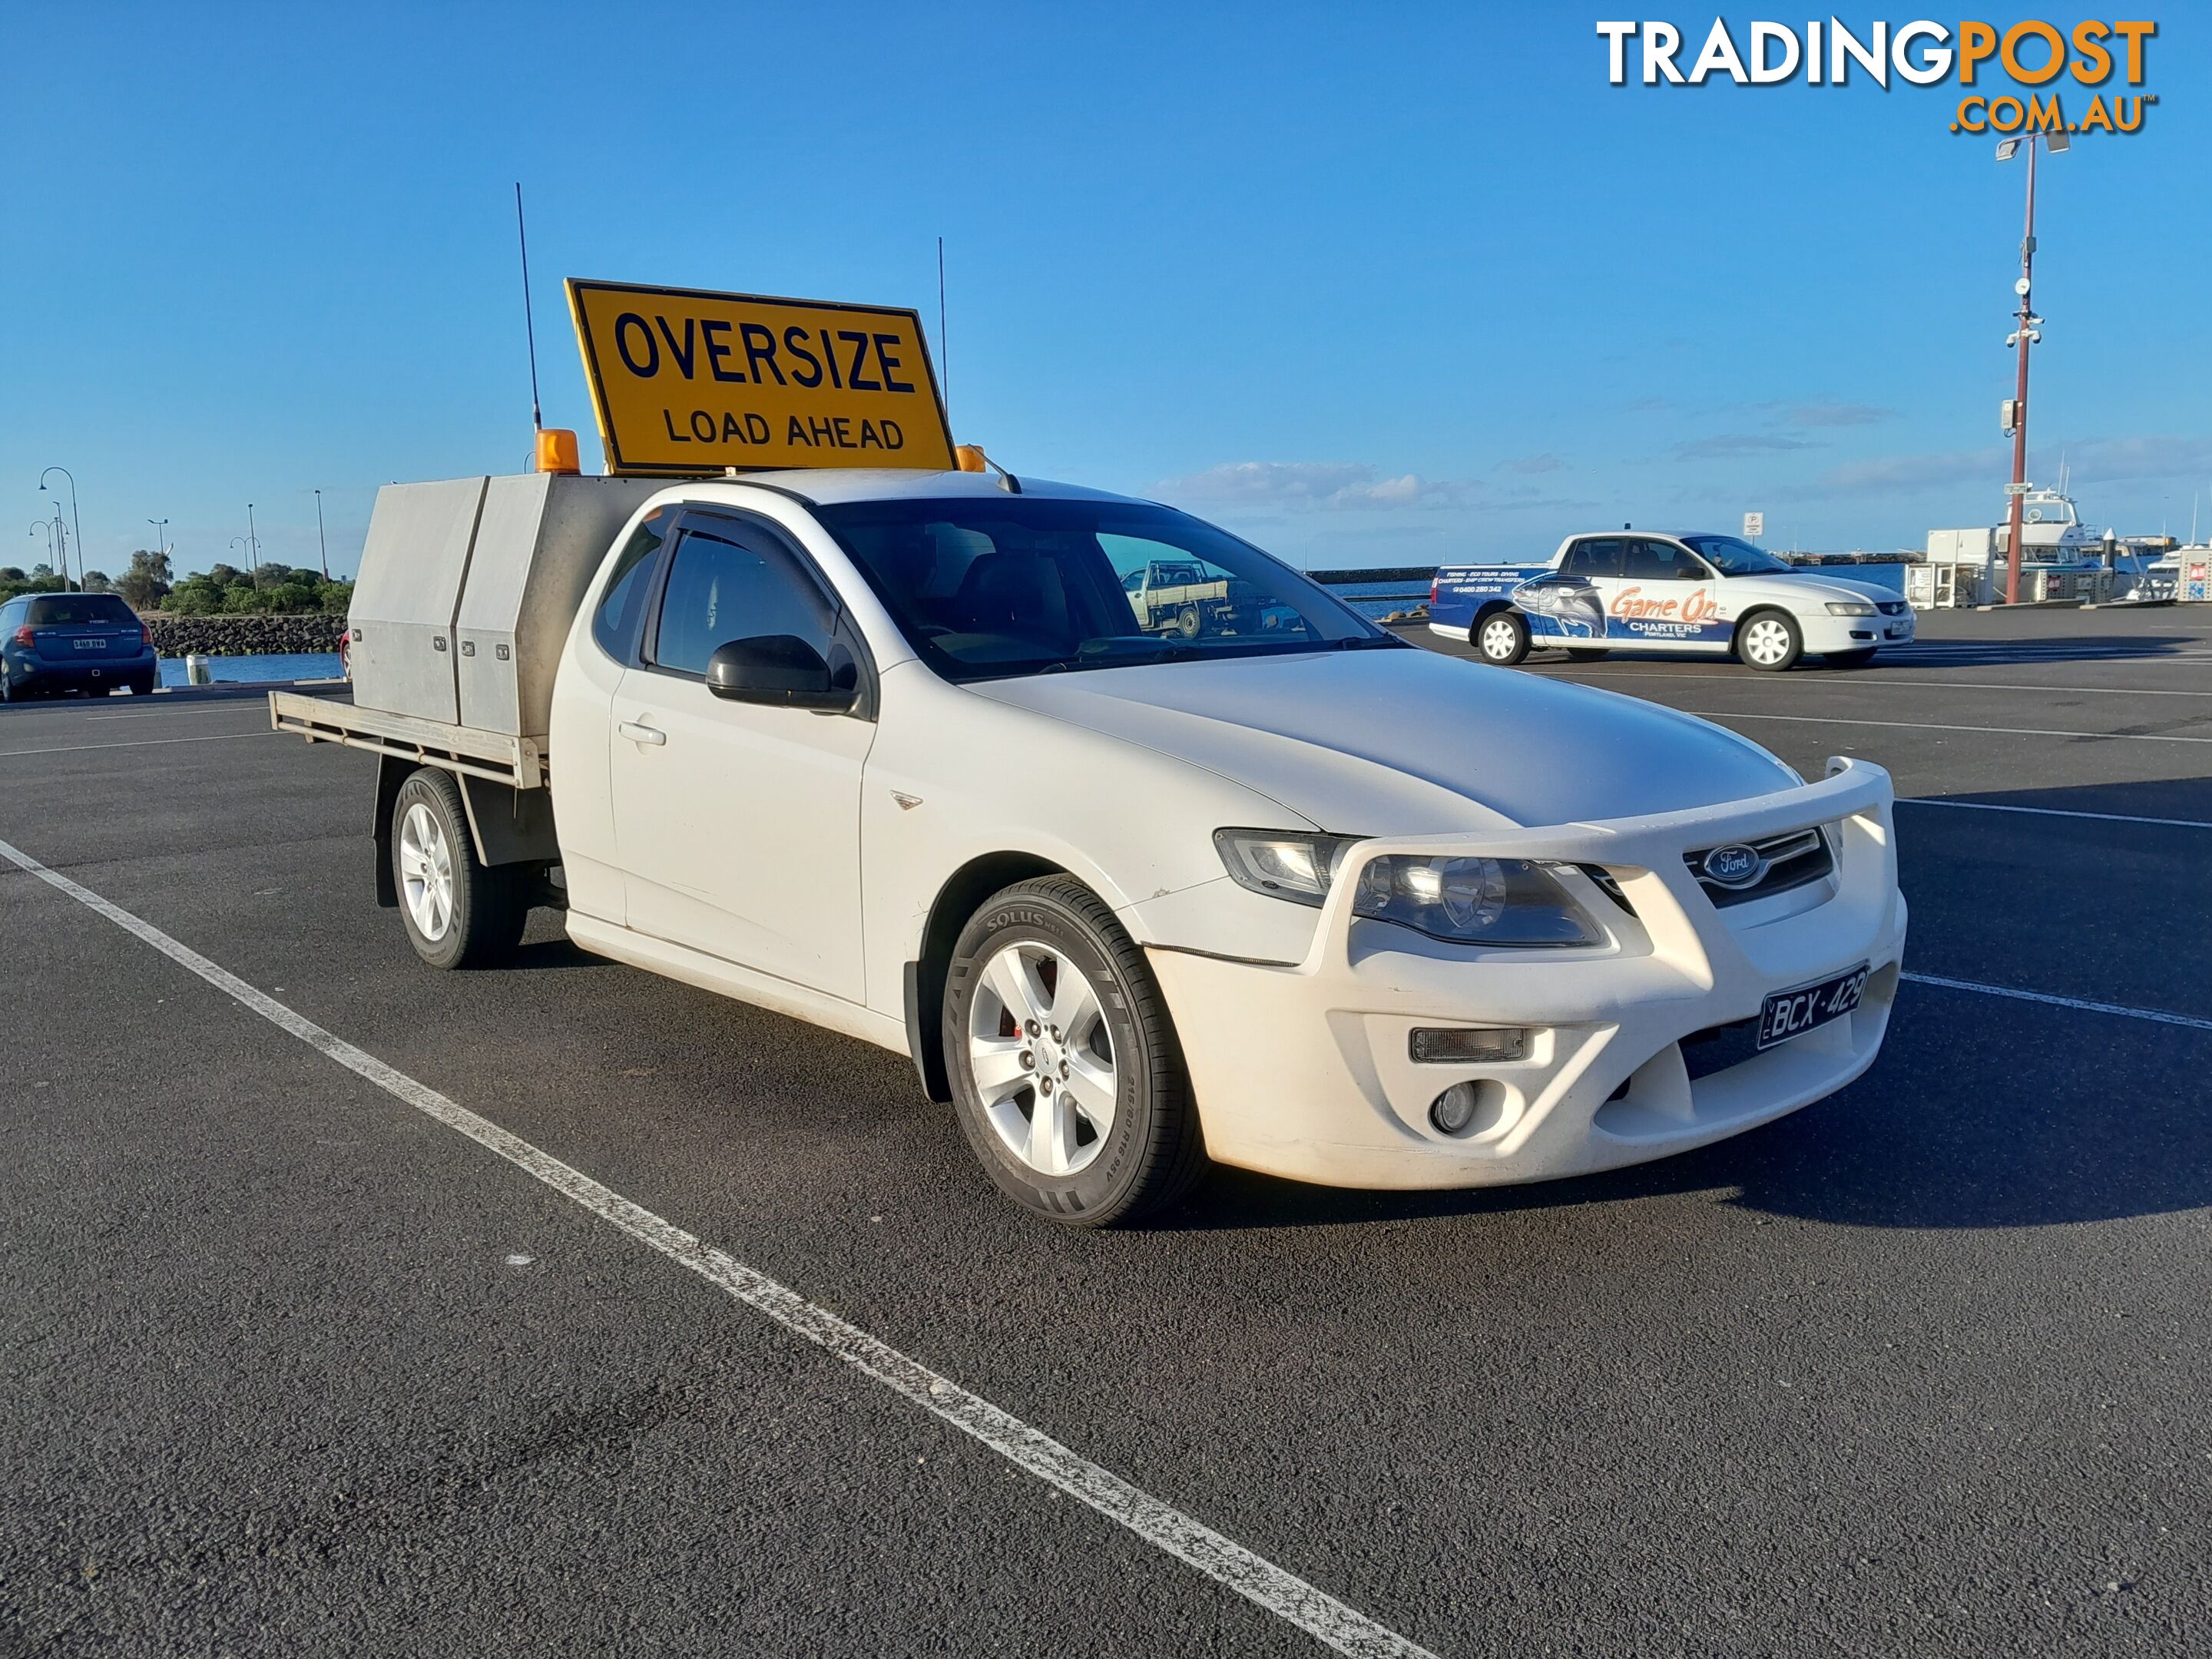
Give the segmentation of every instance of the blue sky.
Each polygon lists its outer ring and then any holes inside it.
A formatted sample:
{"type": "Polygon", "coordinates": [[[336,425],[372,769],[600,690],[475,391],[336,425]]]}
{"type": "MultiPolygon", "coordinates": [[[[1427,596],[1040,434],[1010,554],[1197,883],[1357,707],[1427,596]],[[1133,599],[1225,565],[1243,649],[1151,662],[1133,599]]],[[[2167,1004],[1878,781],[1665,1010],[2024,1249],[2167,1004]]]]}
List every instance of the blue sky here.
{"type": "MultiPolygon", "coordinates": [[[[1763,508],[1771,545],[1893,547],[1998,514],[2008,459],[1996,426],[2021,205],[2021,169],[1947,129],[1956,87],[1611,88],[1593,10],[1541,8],[776,6],[112,7],[14,3],[0,28],[14,74],[1,108],[0,497],[16,507],[15,564],[42,558],[40,467],[75,470],[92,567],[118,571],[166,514],[181,571],[229,557],[252,501],[265,556],[313,563],[319,486],[335,568],[351,569],[379,483],[522,467],[530,414],[510,204],[515,179],[528,190],[546,419],[595,438],[558,282],[572,275],[915,305],[934,319],[936,236],[949,248],[952,424],[1013,468],[1172,499],[1309,565],[1407,563],[1547,548],[1566,531],[1614,522],[1723,526],[1763,508]]],[[[2042,170],[2033,474],[2067,454],[2087,518],[2125,533],[2188,529],[2193,491],[2212,524],[2212,58],[2199,18],[2172,8],[2148,60],[2157,107],[2136,136],[2085,138],[2042,170]]],[[[1673,14],[1694,40],[1712,12],[1673,14]]]]}

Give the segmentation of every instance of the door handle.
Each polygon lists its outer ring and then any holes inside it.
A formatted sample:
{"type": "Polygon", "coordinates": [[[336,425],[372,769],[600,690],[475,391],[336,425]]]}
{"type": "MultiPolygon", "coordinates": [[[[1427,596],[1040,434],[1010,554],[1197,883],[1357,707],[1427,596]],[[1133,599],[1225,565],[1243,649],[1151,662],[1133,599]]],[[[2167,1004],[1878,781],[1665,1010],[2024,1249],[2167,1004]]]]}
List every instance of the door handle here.
{"type": "Polygon", "coordinates": [[[622,737],[643,744],[663,745],[666,743],[666,734],[660,730],[639,722],[623,721],[618,724],[617,730],[622,737]]]}

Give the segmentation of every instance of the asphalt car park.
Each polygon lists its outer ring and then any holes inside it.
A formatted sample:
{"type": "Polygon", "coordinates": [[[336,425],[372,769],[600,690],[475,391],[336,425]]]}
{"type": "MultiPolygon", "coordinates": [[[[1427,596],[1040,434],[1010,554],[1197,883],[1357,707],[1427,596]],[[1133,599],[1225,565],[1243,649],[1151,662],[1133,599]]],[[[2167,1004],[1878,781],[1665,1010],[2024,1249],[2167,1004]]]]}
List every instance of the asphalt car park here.
{"type": "Polygon", "coordinates": [[[1875,1069],[1844,1092],[1766,1128],[1660,1164],[1560,1184],[1460,1194],[1335,1193],[1224,1172],[1156,1224],[1097,1236],[1049,1231],[1001,1202],[897,1055],[580,954],[542,912],[514,970],[430,974],[371,894],[368,756],[275,738],[255,701],[161,696],[0,711],[0,919],[9,995],[0,1264],[0,1652],[275,1652],[1438,1653],[2179,1652],[2203,1644],[2212,1588],[2212,1437],[2202,1407],[2211,1255],[2212,617],[2177,610],[1927,616],[1917,642],[1859,671],[1756,674],[1723,661],[1533,658],[1518,672],[1560,674],[1717,719],[1814,775],[1828,754],[1868,757],[1893,771],[1911,974],[1875,1069]]]}

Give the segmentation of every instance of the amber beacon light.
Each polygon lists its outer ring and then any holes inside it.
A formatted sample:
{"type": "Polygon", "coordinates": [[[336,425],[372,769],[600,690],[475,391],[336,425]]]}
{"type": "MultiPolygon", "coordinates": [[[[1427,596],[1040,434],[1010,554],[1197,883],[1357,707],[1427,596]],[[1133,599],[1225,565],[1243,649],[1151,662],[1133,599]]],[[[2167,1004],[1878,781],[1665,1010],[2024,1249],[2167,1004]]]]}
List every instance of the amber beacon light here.
{"type": "Polygon", "coordinates": [[[573,430],[559,428],[542,428],[536,434],[536,470],[541,473],[576,475],[580,471],[577,434],[573,430]]]}

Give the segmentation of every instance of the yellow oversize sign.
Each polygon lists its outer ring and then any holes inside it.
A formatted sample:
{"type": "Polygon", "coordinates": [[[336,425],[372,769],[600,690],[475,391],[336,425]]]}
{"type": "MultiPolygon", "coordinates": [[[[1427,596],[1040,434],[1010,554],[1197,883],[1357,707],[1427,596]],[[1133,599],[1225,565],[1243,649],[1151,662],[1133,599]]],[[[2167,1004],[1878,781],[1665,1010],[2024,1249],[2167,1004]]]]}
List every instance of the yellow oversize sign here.
{"type": "Polygon", "coordinates": [[[876,466],[951,470],[955,465],[951,437],[917,314],[909,310],[569,279],[568,298],[611,472],[636,475],[702,475],[726,468],[876,466]]]}

